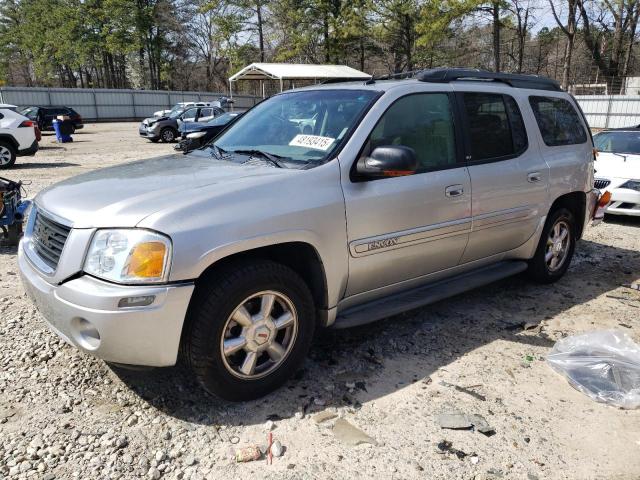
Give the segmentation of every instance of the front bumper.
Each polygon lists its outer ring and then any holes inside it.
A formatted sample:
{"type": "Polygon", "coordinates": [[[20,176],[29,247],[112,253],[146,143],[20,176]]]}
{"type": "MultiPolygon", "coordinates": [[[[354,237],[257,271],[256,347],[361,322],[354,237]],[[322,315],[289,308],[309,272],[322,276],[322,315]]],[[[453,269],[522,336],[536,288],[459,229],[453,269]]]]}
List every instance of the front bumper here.
{"type": "Polygon", "coordinates": [[[121,286],[102,281],[86,275],[58,284],[52,284],[46,281],[43,275],[34,267],[24,253],[24,239],[19,246],[18,263],[25,290],[53,331],[67,342],[85,352],[107,361],[124,364],[147,366],[170,366],[176,363],[183,324],[194,287],[193,283],[174,285],[144,286],[121,286]],[[153,296],[154,300],[150,305],[142,307],[119,307],[119,301],[123,298],[153,296]]]}
{"type": "Polygon", "coordinates": [[[143,124],[142,123],[139,127],[139,135],[145,138],[154,139],[156,139],[160,138],[159,135],[159,131],[156,131],[147,127],[143,124]]]}
{"type": "Polygon", "coordinates": [[[640,192],[631,189],[623,188],[614,188],[610,190],[612,195],[610,204],[606,210],[606,214],[640,216],[640,192]]]}

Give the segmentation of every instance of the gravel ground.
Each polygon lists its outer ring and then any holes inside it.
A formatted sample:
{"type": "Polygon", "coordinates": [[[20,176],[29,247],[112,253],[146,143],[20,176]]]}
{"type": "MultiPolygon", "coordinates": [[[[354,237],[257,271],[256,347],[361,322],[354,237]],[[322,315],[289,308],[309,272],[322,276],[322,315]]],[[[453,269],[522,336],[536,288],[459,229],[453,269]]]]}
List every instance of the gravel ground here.
{"type": "MultiPolygon", "coordinates": [[[[318,339],[305,366],[287,386],[260,401],[232,404],[209,397],[192,382],[182,367],[133,372],[116,370],[62,343],[47,327],[24,294],[17,273],[15,248],[0,247],[0,478],[75,479],[329,478],[556,479],[627,479],[640,477],[640,411],[624,411],[594,402],[577,391],[548,367],[543,358],[558,338],[595,329],[618,328],[640,342],[640,293],[621,286],[640,278],[640,221],[614,219],[586,232],[567,275],[554,286],[538,286],[519,276],[373,325],[347,331],[325,333],[318,339]],[[434,422],[437,414],[454,408],[484,417],[496,433],[490,436],[467,430],[443,430],[434,422]],[[269,465],[263,460],[242,464],[232,461],[233,451],[242,446],[265,443],[269,429],[284,447],[284,454],[269,465]],[[377,444],[347,445],[333,432],[334,418],[316,424],[316,412],[333,412],[368,434],[377,444]],[[524,322],[538,327],[524,330],[524,322]]],[[[87,125],[72,145],[56,145],[50,135],[43,138],[41,151],[34,158],[19,159],[16,168],[2,175],[33,182],[27,188],[30,196],[51,183],[88,170],[172,151],[171,146],[139,140],[135,124],[87,125]]]]}

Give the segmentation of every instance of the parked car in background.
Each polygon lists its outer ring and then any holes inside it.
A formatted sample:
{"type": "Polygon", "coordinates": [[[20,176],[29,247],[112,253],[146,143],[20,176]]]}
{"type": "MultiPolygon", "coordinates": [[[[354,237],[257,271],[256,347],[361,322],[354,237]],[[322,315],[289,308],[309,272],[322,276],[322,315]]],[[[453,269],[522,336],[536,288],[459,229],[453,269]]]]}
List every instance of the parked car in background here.
{"type": "Polygon", "coordinates": [[[21,109],[20,113],[36,123],[41,131],[53,131],[53,120],[61,116],[68,117],[70,122],[72,123],[72,133],[84,127],[82,118],[72,107],[62,106],[31,106],[21,109]]]}
{"type": "Polygon", "coordinates": [[[170,143],[180,137],[179,127],[182,122],[191,122],[206,121],[224,113],[222,109],[218,107],[202,106],[204,107],[193,107],[180,110],[175,110],[170,116],[150,117],[142,121],[139,127],[139,135],[153,142],[161,141],[166,143],[170,143]]]}
{"type": "Polygon", "coordinates": [[[214,138],[231,123],[241,116],[244,112],[228,112],[220,115],[204,123],[198,122],[184,122],[179,126],[180,134],[182,139],[174,148],[179,151],[186,153],[201,147],[205,145],[214,138]]]}
{"type": "Polygon", "coordinates": [[[595,187],[601,190],[611,192],[611,203],[604,212],[608,214],[640,216],[640,128],[632,127],[631,128],[607,130],[597,133],[594,137],[594,143],[598,153],[594,166],[595,170],[595,187]]]}
{"type": "Polygon", "coordinates": [[[38,149],[38,142],[36,130],[37,126],[33,121],[22,115],[12,110],[0,108],[0,169],[8,168],[14,165],[17,157],[22,156],[34,156],[38,149]]]}
{"type": "Polygon", "coordinates": [[[153,117],[161,117],[170,116],[175,113],[184,111],[191,107],[200,107],[219,106],[212,102],[179,102],[170,109],[166,110],[162,110],[154,112],[153,117]]]}
{"type": "Polygon", "coordinates": [[[453,69],[424,70],[416,79],[319,85],[273,95],[244,114],[204,149],[191,152],[188,161],[176,162],[174,154],[90,172],[46,188],[37,195],[17,256],[25,289],[58,335],[81,350],[115,364],[174,366],[180,353],[200,383],[210,392],[231,400],[249,400],[273,391],[299,370],[319,327],[348,328],[380,320],[524,271],[538,283],[559,281],[569,267],[576,245],[603,199],[593,185],[593,144],[587,123],[573,98],[554,81],[542,77],[453,69]],[[299,122],[298,110],[318,112],[310,134],[299,122]]]}

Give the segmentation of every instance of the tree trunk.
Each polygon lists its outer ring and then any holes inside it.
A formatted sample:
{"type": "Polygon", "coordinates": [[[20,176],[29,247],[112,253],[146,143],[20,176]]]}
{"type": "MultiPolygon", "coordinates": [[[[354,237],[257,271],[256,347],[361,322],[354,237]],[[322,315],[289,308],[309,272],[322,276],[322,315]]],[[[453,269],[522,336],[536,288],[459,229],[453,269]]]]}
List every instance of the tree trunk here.
{"type": "Polygon", "coordinates": [[[563,67],[562,76],[562,88],[566,91],[568,90],[570,77],[570,72],[574,42],[574,36],[572,35],[567,37],[567,41],[565,47],[563,67]]]}
{"type": "Polygon", "coordinates": [[[257,20],[257,24],[259,40],[260,58],[261,62],[265,62],[265,56],[264,41],[263,28],[262,9],[262,5],[261,0],[258,0],[256,6],[257,20]]]}
{"type": "Polygon", "coordinates": [[[500,5],[498,1],[494,1],[492,5],[493,29],[493,42],[494,64],[494,68],[496,72],[501,72],[500,55],[500,27],[501,29],[500,20],[500,5]]]}

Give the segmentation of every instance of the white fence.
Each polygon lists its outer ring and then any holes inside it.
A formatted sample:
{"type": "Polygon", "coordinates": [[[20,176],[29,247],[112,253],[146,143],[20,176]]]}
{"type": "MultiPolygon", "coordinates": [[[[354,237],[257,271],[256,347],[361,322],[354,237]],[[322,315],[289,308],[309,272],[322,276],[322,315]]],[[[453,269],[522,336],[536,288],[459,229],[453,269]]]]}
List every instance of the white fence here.
{"type": "Polygon", "coordinates": [[[591,128],[595,129],[628,127],[640,125],[640,95],[580,95],[575,97],[583,111],[591,128]]]}
{"type": "MultiPolygon", "coordinates": [[[[125,90],[115,89],[32,88],[27,87],[0,87],[0,103],[14,104],[20,106],[66,106],[74,108],[85,120],[92,121],[139,120],[153,115],[153,112],[170,108],[178,102],[197,101],[213,101],[226,94],[215,92],[125,90]]],[[[240,95],[234,97],[234,109],[247,109],[256,104],[262,98],[252,96],[240,95]]]]}

